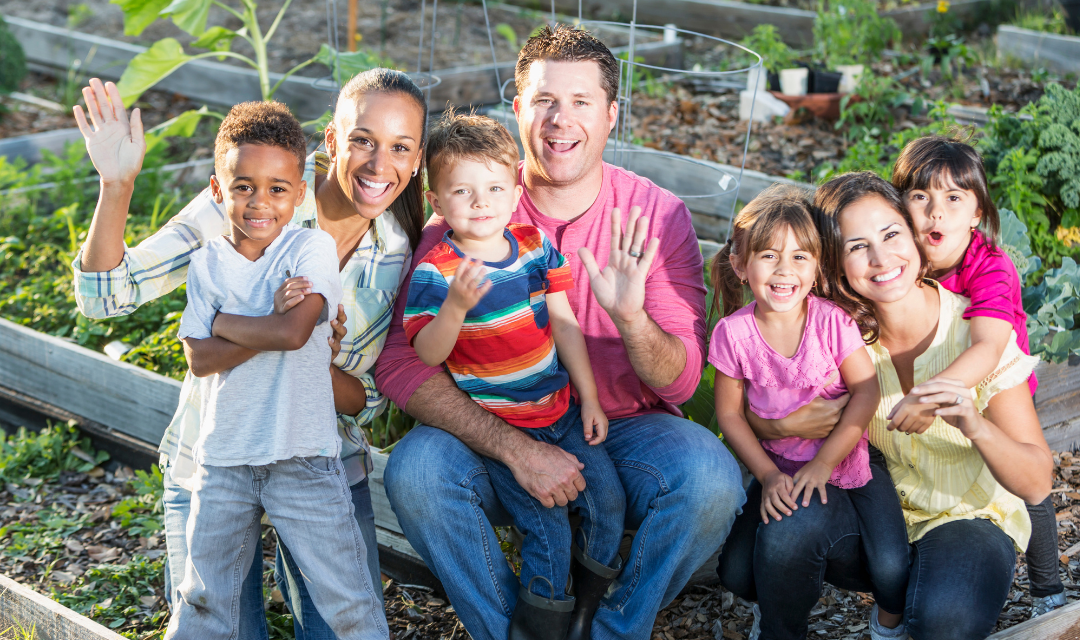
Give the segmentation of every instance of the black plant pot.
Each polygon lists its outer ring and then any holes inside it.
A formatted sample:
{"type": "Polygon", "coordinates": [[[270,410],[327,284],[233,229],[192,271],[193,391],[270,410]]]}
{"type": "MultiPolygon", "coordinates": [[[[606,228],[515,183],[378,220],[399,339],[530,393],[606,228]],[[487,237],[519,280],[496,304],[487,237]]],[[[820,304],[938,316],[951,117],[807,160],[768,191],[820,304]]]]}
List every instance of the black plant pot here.
{"type": "Polygon", "coordinates": [[[820,70],[812,70],[810,74],[808,90],[809,93],[837,93],[840,83],[843,73],[820,70]]]}
{"type": "Polygon", "coordinates": [[[1080,0],[1060,0],[1060,4],[1064,12],[1066,25],[1075,33],[1080,33],[1080,0]]]}
{"type": "Polygon", "coordinates": [[[779,77],[778,73],[769,72],[767,76],[768,80],[767,85],[768,83],[767,90],[774,91],[780,91],[779,77]]]}

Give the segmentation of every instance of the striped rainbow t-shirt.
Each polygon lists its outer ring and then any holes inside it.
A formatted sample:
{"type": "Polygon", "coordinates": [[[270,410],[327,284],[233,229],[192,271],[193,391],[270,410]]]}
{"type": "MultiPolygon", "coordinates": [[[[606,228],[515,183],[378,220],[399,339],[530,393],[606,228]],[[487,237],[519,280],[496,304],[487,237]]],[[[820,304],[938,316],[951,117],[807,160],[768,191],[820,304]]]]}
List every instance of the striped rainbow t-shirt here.
{"type": "MultiPolygon", "coordinates": [[[[567,410],[569,401],[569,377],[565,368],[558,362],[544,295],[573,288],[573,280],[566,260],[536,226],[511,223],[503,232],[511,247],[510,258],[500,263],[484,263],[486,275],[493,283],[492,288],[466,316],[458,339],[445,364],[457,385],[479,404],[512,425],[525,428],[545,427],[557,421],[567,410]]],[[[452,231],[447,231],[443,238],[417,265],[411,278],[403,321],[410,343],[424,326],[436,316],[445,300],[456,269],[465,257],[452,241],[452,231]]]]}

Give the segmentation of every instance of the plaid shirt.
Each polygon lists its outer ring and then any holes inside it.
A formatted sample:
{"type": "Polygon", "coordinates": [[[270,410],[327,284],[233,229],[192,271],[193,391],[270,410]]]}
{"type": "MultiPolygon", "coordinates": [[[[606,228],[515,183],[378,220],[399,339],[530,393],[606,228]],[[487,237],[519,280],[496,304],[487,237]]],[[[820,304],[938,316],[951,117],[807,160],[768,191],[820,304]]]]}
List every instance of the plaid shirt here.
{"type": "MultiPolygon", "coordinates": [[[[395,301],[412,256],[408,238],[392,215],[379,215],[341,272],[347,331],[334,364],[361,381],[367,394],[367,406],[355,416],[338,414],[339,433],[343,444],[341,456],[351,484],[361,481],[373,469],[369,446],[361,427],[383,412],[387,400],[376,388],[371,369],[385,342],[395,301]]],[[[230,232],[224,209],[214,201],[208,187],[161,229],[135,247],[127,249],[121,264],[109,272],[81,272],[81,253],[73,260],[77,308],[89,318],[106,318],[129,314],[141,305],[166,294],[185,282],[190,255],[210,239],[230,232]]],[[[171,463],[174,480],[190,479],[194,467],[189,446],[197,440],[202,379],[196,378],[189,371],[185,378],[179,407],[159,446],[163,461],[171,463]]],[[[296,208],[292,222],[304,227],[317,228],[317,210],[314,191],[315,174],[326,175],[329,161],[324,153],[312,153],[306,161],[304,178],[308,185],[305,201],[296,208]]]]}

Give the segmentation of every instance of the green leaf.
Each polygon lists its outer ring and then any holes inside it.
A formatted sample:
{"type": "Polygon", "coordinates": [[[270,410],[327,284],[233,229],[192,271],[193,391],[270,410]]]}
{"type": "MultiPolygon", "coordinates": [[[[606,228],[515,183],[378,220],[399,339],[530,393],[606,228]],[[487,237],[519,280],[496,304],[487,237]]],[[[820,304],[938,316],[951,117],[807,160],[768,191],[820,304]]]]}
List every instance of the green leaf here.
{"type": "Polygon", "coordinates": [[[140,35],[144,29],[158,19],[162,10],[169,4],[169,0],[111,0],[111,4],[119,5],[124,15],[124,34],[131,36],[140,35]]]}
{"type": "Polygon", "coordinates": [[[175,38],[164,38],[156,43],[146,51],[134,57],[123,73],[117,85],[123,99],[125,107],[129,107],[146,91],[194,57],[185,54],[181,45],[175,38]]]}
{"type": "Polygon", "coordinates": [[[197,127],[202,118],[208,116],[223,119],[221,114],[209,111],[208,107],[204,106],[197,110],[189,110],[150,129],[146,134],[146,143],[148,152],[169,137],[182,137],[189,138],[194,134],[197,127]]]}
{"type": "Polygon", "coordinates": [[[191,44],[195,47],[204,48],[216,51],[228,51],[231,47],[232,40],[239,35],[236,31],[231,30],[221,26],[214,26],[203,33],[196,41],[191,44]]]}
{"type": "Polygon", "coordinates": [[[374,68],[383,67],[393,68],[393,63],[368,51],[344,52],[337,52],[325,42],[315,56],[314,61],[324,65],[331,69],[335,76],[344,82],[357,74],[374,68]]]}
{"type": "Polygon", "coordinates": [[[161,11],[161,15],[168,15],[179,28],[194,36],[201,36],[206,30],[206,25],[211,4],[211,0],[175,0],[161,11]]]}

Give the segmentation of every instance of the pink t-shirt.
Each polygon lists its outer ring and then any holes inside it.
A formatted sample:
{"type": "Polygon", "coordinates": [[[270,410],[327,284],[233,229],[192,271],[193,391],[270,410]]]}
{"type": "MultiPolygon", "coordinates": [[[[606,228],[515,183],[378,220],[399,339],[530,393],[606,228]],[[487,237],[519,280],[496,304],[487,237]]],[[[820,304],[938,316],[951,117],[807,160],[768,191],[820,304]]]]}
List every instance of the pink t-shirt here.
{"type": "MultiPolygon", "coordinates": [[[[972,301],[963,314],[964,319],[980,316],[997,318],[1010,323],[1016,333],[1018,346],[1026,354],[1030,354],[1029,339],[1026,327],[1027,316],[1023,308],[1019,275],[1012,261],[1004,252],[989,245],[983,232],[976,230],[960,264],[940,279],[939,283],[948,290],[968,298],[972,301]]],[[[1035,394],[1038,384],[1034,372],[1028,379],[1031,394],[1035,394]]]]}
{"type": "MultiPolygon", "coordinates": [[[[753,313],[757,303],[752,303],[718,322],[713,332],[708,359],[724,375],[744,381],[748,403],[754,413],[765,419],[783,418],[819,396],[832,400],[848,392],[839,372],[839,366],[850,355],[865,345],[858,327],[848,314],[829,301],[809,294],[805,329],[797,352],[790,359],[776,352],[761,335],[753,313]]],[[[782,472],[792,475],[816,455],[825,439],[788,438],[762,441],[762,447],[782,472]]],[[[829,482],[840,488],[857,488],[871,480],[866,433],[849,455],[836,466],[829,482]]]]}
{"type": "MultiPolygon", "coordinates": [[[[582,329],[598,389],[599,401],[609,420],[660,411],[680,415],[676,406],[688,400],[697,388],[704,365],[705,345],[705,293],[702,258],[688,209],[678,197],[629,171],[604,163],[603,184],[596,199],[584,214],[571,222],[551,218],[538,211],[526,191],[510,222],[531,224],[541,229],[568,261],[575,282],[583,283],[567,292],[569,302],[582,329]],[[621,338],[610,318],[594,299],[586,270],[576,254],[579,247],[589,247],[602,269],[607,263],[611,237],[610,216],[613,207],[622,210],[625,220],[632,206],[640,206],[649,219],[648,236],[660,238],[660,248],[646,282],[645,311],[664,331],[679,338],[685,346],[686,362],[683,371],[669,386],[653,388],[641,381],[633,370],[621,338]]],[[[412,349],[402,328],[402,317],[407,295],[399,293],[385,347],[377,362],[375,374],[378,388],[402,408],[421,383],[443,369],[424,365],[412,349]]],[[[413,267],[440,240],[448,227],[441,217],[433,216],[424,230],[422,240],[414,254],[413,267]]]]}

